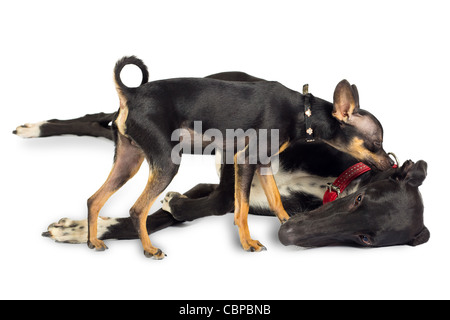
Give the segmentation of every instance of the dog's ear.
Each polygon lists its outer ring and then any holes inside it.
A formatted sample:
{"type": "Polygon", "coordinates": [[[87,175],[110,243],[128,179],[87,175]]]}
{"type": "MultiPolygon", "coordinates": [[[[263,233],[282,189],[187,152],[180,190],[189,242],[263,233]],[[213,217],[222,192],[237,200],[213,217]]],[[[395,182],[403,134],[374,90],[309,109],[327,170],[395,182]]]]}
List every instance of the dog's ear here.
{"type": "Polygon", "coordinates": [[[409,184],[410,186],[414,187],[418,187],[422,184],[425,179],[427,175],[427,164],[425,161],[421,160],[417,162],[408,170],[405,178],[405,182],[409,184]]]}
{"type": "Polygon", "coordinates": [[[429,231],[425,226],[424,229],[412,240],[408,243],[407,244],[411,246],[417,246],[426,243],[430,238],[430,233],[429,231]]]}
{"type": "Polygon", "coordinates": [[[353,85],[351,86],[353,95],[355,102],[355,111],[353,112],[357,112],[358,111],[360,106],[359,99],[359,93],[357,88],[355,84],[351,84],[353,85]]]}
{"type": "Polygon", "coordinates": [[[341,80],[336,87],[333,98],[333,111],[332,115],[340,121],[346,122],[349,120],[353,113],[357,113],[359,109],[359,96],[358,91],[355,85],[351,85],[347,80],[341,80]]]}

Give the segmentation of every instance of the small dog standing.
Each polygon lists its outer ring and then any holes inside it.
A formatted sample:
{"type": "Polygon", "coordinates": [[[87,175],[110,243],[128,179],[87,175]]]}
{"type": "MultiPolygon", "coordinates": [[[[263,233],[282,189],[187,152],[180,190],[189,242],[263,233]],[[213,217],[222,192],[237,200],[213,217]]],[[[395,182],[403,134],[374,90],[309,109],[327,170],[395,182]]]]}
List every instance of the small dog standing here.
{"type": "MultiPolygon", "coordinates": [[[[113,194],[137,173],[144,159],[148,161],[150,168],[149,178],[144,191],[130,210],[130,215],[143,246],[145,256],[161,259],[165,256],[161,250],[152,246],[146,228],[147,214],[154,202],[176,175],[179,165],[172,161],[171,154],[176,142],[171,141],[171,134],[181,127],[193,133],[195,121],[202,121],[203,130],[216,129],[225,134],[226,129],[262,129],[279,131],[279,147],[275,150],[267,150],[271,156],[281,152],[292,142],[309,137],[314,132],[314,137],[380,170],[389,169],[393,162],[382,148],[382,129],[380,123],[369,113],[359,109],[359,99],[356,87],[343,80],[336,86],[333,104],[311,96],[311,104],[314,116],[311,126],[305,129],[306,119],[312,115],[305,113],[305,96],[289,89],[276,82],[234,82],[200,78],[181,78],[147,83],[149,75],[145,64],[135,57],[125,57],[117,62],[114,72],[120,107],[113,125],[116,148],[113,168],[105,183],[88,201],[88,246],[97,250],[107,249],[105,243],[97,238],[97,219],[101,208],[113,194]],[[139,67],[143,74],[142,86],[128,89],[120,80],[120,71],[129,63],[139,67]]],[[[260,169],[270,167],[259,162],[255,164],[249,162],[248,142],[244,141],[247,147],[235,151],[235,222],[238,227],[242,247],[248,251],[260,251],[266,249],[260,242],[251,238],[247,222],[251,182],[256,171],[259,177],[271,209],[283,224],[290,217],[284,209],[273,175],[262,175],[260,169]],[[236,160],[238,155],[244,156],[244,164],[236,160]]],[[[226,141],[215,147],[224,150],[236,141],[226,141]]]]}

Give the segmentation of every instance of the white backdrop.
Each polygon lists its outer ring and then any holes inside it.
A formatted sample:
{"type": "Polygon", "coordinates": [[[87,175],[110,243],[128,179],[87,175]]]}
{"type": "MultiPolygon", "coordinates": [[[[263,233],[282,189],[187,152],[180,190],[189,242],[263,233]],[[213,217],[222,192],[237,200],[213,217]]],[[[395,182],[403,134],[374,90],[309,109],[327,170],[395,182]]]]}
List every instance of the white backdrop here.
{"type": "MultiPolygon", "coordinates": [[[[1,169],[0,298],[206,299],[351,299],[450,298],[448,289],[450,261],[447,240],[450,216],[447,201],[449,175],[445,166],[449,139],[449,80],[448,4],[444,1],[378,1],[370,5],[360,1],[51,1],[3,1],[0,12],[1,62],[1,169]],[[86,216],[86,201],[105,180],[112,164],[113,144],[104,139],[69,137],[23,140],[10,133],[17,125],[52,118],[70,118],[97,112],[114,112],[119,104],[112,80],[112,71],[117,58],[134,53],[149,65],[151,80],[188,76],[205,76],[216,72],[240,70],[265,79],[276,80],[299,91],[304,83],[309,83],[312,94],[330,101],[336,84],[344,78],[358,85],[362,107],[374,113],[385,127],[385,150],[395,152],[400,159],[426,160],[429,165],[428,177],[421,188],[425,204],[425,219],[432,236],[429,243],[415,248],[406,246],[376,249],[362,249],[338,247],[304,250],[282,246],[277,239],[278,223],[275,218],[250,217],[252,236],[267,246],[268,252],[248,253],[241,250],[232,215],[210,218],[159,232],[151,237],[153,243],[168,254],[162,262],[144,258],[139,241],[108,241],[109,251],[97,253],[82,245],[58,244],[40,236],[49,224],[63,217],[83,220],[86,216]]],[[[212,158],[184,157],[181,169],[169,189],[184,192],[198,182],[217,182],[212,158]]],[[[102,216],[124,217],[145,185],[147,172],[143,165],[142,172],[114,196],[103,209],[102,216]]]]}

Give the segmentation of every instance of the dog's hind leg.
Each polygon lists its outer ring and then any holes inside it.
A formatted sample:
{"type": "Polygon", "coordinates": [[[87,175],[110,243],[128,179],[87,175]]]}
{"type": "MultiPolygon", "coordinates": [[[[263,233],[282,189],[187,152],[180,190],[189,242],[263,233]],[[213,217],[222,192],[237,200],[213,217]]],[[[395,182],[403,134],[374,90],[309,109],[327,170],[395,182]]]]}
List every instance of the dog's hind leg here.
{"type": "Polygon", "coordinates": [[[133,145],[129,139],[118,133],[116,145],[115,159],[113,167],[106,181],[102,186],[88,201],[88,247],[100,251],[107,249],[106,244],[97,238],[97,221],[99,212],[108,199],[130,179],[137,173],[145,157],[141,149],[133,145]]]}
{"type": "Polygon", "coordinates": [[[136,230],[142,243],[144,253],[146,257],[151,257],[158,260],[162,259],[166,256],[162,251],[151,244],[147,229],[147,215],[151,207],[159,195],[164,191],[178,171],[179,165],[173,163],[169,160],[162,167],[165,169],[160,169],[154,166],[150,165],[150,172],[147,184],[142,194],[130,210],[130,215],[136,230]]]}
{"type": "MultiPolygon", "coordinates": [[[[63,218],[56,222],[51,224],[46,231],[42,233],[42,236],[50,238],[58,242],[77,244],[87,242],[87,220],[72,220],[68,218],[63,218]]],[[[98,222],[98,238],[102,240],[111,239],[119,240],[132,239],[139,239],[137,232],[130,217],[124,218],[115,218],[99,217],[98,222]]],[[[151,234],[168,227],[180,224],[183,222],[174,219],[172,215],[160,208],[159,210],[151,214],[147,219],[147,232],[151,234]]],[[[192,200],[200,198],[207,197],[218,186],[215,184],[199,184],[183,194],[192,200]]]]}

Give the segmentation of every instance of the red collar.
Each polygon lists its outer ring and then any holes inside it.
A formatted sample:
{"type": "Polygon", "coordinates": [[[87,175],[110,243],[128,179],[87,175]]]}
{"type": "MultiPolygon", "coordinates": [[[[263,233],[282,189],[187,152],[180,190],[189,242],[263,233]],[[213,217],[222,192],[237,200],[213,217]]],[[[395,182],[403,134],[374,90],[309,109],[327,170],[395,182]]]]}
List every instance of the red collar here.
{"type": "Polygon", "coordinates": [[[371,170],[368,166],[361,162],[359,162],[346,170],[331,184],[328,185],[328,189],[325,193],[323,199],[323,204],[336,200],[339,196],[348,186],[353,180],[362,175],[362,174],[371,170]]]}
{"type": "MultiPolygon", "coordinates": [[[[328,184],[328,188],[324,195],[323,200],[323,204],[336,200],[339,196],[348,186],[353,180],[362,175],[362,174],[371,170],[368,166],[361,162],[360,162],[345,170],[332,184],[328,184]]],[[[398,164],[395,164],[391,167],[398,168],[398,164]]],[[[396,162],[398,163],[397,159],[394,154],[396,162]]]]}

